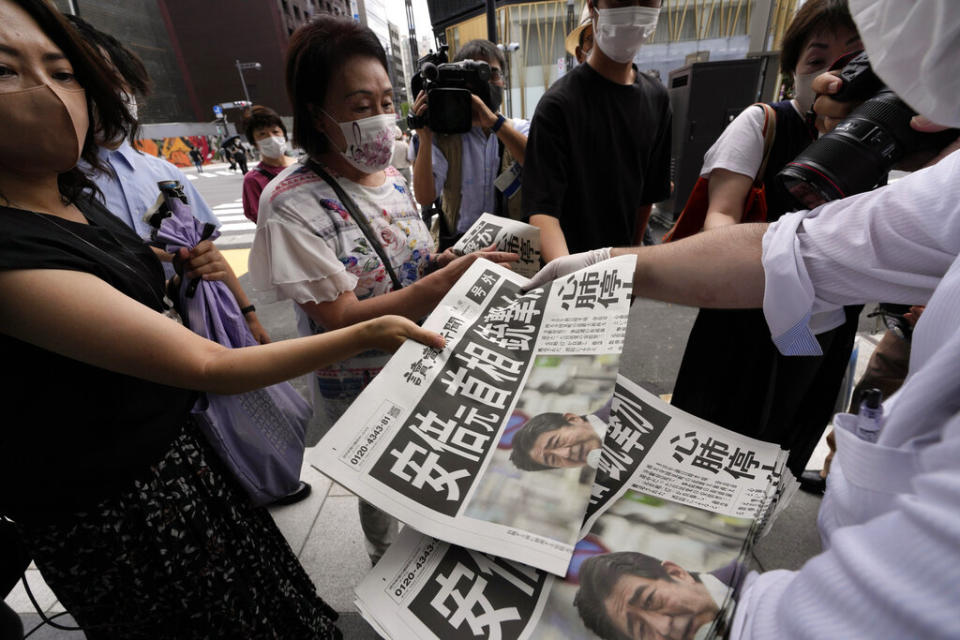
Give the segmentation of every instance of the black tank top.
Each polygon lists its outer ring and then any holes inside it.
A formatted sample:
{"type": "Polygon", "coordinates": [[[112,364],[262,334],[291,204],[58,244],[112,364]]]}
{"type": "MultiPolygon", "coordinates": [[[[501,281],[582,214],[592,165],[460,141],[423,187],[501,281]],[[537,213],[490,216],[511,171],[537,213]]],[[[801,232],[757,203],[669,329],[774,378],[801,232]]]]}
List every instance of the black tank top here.
{"type": "MultiPolygon", "coordinates": [[[[195,392],[161,385],[79,362],[0,333],[0,358],[6,373],[0,389],[0,405],[4,412],[0,434],[0,512],[21,520],[56,520],[121,490],[162,456],[186,418],[196,398],[195,392]]],[[[0,270],[51,269],[82,271],[95,275],[128,296],[158,311],[163,311],[164,274],[158,259],[144,242],[93,199],[85,199],[77,204],[91,224],[76,223],[52,216],[0,206],[0,270]]],[[[0,305],[17,304],[16,300],[0,300],[0,305]]]]}

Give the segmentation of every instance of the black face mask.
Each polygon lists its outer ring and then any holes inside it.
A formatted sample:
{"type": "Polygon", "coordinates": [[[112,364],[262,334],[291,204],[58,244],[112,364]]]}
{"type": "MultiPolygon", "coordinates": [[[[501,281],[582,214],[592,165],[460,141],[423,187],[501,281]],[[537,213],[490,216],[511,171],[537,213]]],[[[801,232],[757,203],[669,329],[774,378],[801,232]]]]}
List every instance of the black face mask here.
{"type": "Polygon", "coordinates": [[[503,100],[503,87],[490,83],[490,101],[486,104],[495,114],[499,109],[503,100]]]}

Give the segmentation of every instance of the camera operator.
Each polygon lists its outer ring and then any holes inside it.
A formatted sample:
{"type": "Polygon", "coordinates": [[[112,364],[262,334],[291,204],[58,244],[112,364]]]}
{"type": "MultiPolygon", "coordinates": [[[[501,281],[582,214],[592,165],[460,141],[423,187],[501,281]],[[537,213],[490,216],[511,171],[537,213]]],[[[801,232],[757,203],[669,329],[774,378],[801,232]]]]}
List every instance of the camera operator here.
{"type": "MultiPolygon", "coordinates": [[[[754,308],[762,305],[773,340],[784,354],[805,355],[819,351],[812,329],[817,317],[846,305],[878,300],[927,306],[915,327],[908,375],[897,394],[886,401],[876,443],[854,435],[855,418],[846,413],[836,416],[837,454],[818,519],[825,551],[796,571],[773,571],[747,576],[732,623],[731,638],[960,638],[960,544],[960,354],[960,152],[955,149],[935,164],[878,189],[827,203],[813,210],[786,214],[775,223],[730,225],[662,246],[593,251],[556,260],[539,273],[532,286],[612,256],[635,254],[634,294],[674,303],[708,307],[754,308]]],[[[849,0],[850,9],[876,74],[906,103],[935,123],[960,128],[960,76],[954,68],[960,52],[960,4],[952,0],[849,0]]]]}
{"type": "MultiPolygon", "coordinates": [[[[418,129],[419,143],[413,172],[415,197],[420,205],[428,207],[442,194],[442,213],[440,217],[440,250],[450,246],[486,211],[519,219],[522,215],[519,193],[513,193],[509,199],[498,190],[494,183],[501,174],[510,169],[514,162],[523,166],[529,122],[521,119],[508,119],[498,112],[503,96],[506,63],[503,53],[490,41],[477,39],[466,43],[458,52],[453,61],[473,60],[485,62],[490,65],[491,105],[487,105],[476,95],[472,95],[472,128],[467,134],[435,135],[427,125],[418,129]]],[[[421,90],[413,106],[415,116],[423,116],[427,110],[427,94],[421,90]]]]}

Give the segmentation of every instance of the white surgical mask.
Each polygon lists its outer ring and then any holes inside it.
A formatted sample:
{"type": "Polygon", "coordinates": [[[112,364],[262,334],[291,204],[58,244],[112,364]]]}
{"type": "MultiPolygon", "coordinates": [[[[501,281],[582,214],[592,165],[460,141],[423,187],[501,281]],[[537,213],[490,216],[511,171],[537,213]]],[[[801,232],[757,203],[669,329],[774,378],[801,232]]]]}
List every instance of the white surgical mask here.
{"type": "Polygon", "coordinates": [[[597,9],[597,16],[594,26],[595,43],[605,55],[617,62],[624,63],[632,61],[643,42],[655,32],[659,14],[659,8],[632,6],[612,9],[597,9]]]}
{"type": "Polygon", "coordinates": [[[286,150],[287,142],[284,137],[272,136],[257,141],[257,145],[262,155],[268,158],[281,158],[286,150]]]}
{"type": "Polygon", "coordinates": [[[365,173],[375,173],[384,169],[391,163],[395,141],[394,130],[396,123],[396,115],[388,113],[347,122],[338,122],[323,110],[325,115],[338,124],[346,142],[346,148],[339,152],[352,166],[365,173]]]}
{"type": "Polygon", "coordinates": [[[794,73],[794,78],[795,98],[799,106],[801,113],[805,114],[811,110],[816,97],[812,87],[813,79],[825,72],[823,71],[818,71],[810,74],[798,74],[794,73]]]}
{"type": "Polygon", "coordinates": [[[958,56],[960,52],[960,3],[955,0],[925,0],[910,2],[902,0],[849,0],[850,11],[875,72],[893,91],[915,110],[937,124],[955,127],[960,126],[960,75],[956,70],[958,56]]]}

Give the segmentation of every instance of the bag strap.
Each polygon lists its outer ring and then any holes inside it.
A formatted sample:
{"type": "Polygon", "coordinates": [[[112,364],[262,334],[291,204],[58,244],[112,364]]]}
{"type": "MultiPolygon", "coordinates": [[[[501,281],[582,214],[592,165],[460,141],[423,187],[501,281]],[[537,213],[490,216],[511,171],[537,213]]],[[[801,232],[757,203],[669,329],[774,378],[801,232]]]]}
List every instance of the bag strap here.
{"type": "Polygon", "coordinates": [[[755,106],[760,106],[764,112],[764,122],[762,130],[764,146],[763,151],[762,161],[754,181],[753,186],[758,187],[762,184],[775,137],[776,133],[776,112],[771,106],[765,103],[756,103],[755,106]]]}
{"type": "Polygon", "coordinates": [[[394,286],[394,290],[401,290],[403,286],[396,274],[381,244],[374,235],[367,220],[360,211],[356,203],[337,181],[330,175],[313,159],[309,158],[306,163],[315,173],[331,186],[339,199],[363,233],[368,242],[378,255],[394,286]]]}

